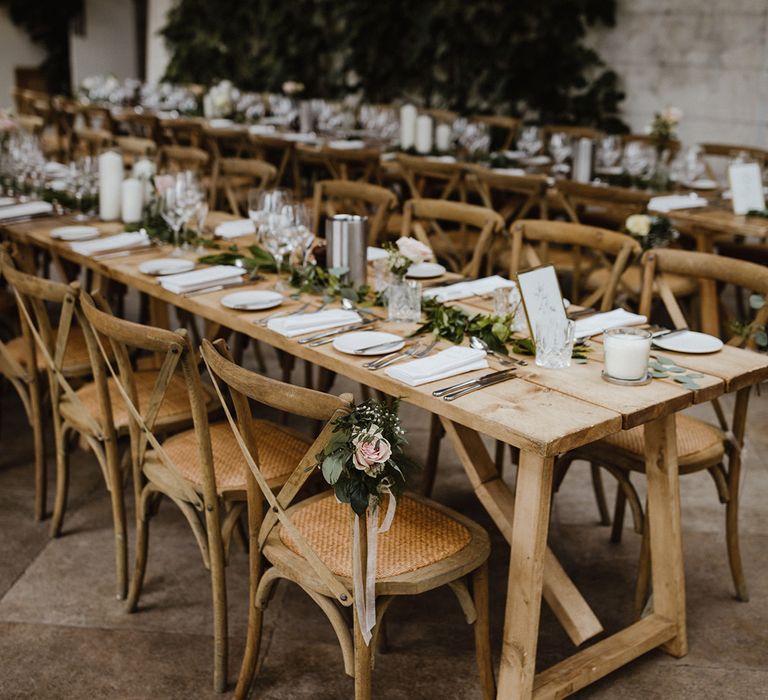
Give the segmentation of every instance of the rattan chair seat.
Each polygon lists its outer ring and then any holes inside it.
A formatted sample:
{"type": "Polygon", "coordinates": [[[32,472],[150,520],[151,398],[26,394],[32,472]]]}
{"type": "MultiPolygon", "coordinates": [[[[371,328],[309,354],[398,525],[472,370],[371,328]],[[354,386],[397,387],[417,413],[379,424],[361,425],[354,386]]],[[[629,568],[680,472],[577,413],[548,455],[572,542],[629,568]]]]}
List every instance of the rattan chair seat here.
{"type": "MultiPolygon", "coordinates": [[[[78,326],[71,326],[63,366],[64,375],[75,375],[79,376],[90,373],[90,363],[87,346],[83,332],[78,326]]],[[[26,367],[29,360],[26,342],[22,336],[17,336],[6,343],[7,350],[21,366],[26,367]]],[[[42,353],[36,348],[35,358],[38,371],[44,371],[46,367],[46,360],[42,353]]]]}
{"type": "MultiPolygon", "coordinates": [[[[274,487],[282,485],[307,451],[311,442],[267,420],[255,420],[253,424],[257,443],[259,463],[269,484],[274,487]]],[[[247,466],[240,448],[228,423],[221,422],[210,425],[210,432],[217,491],[221,493],[234,491],[245,492],[247,466]]],[[[201,489],[203,482],[203,474],[199,459],[198,438],[194,430],[188,430],[171,437],[163,443],[163,448],[182,476],[201,489]]],[[[147,461],[157,461],[157,457],[151,451],[147,455],[147,461]]]]}
{"type": "MultiPolygon", "coordinates": [[[[442,562],[459,553],[471,542],[474,533],[463,523],[452,517],[447,509],[439,509],[425,499],[417,499],[406,494],[398,499],[395,518],[389,531],[378,535],[377,580],[394,577],[442,562]]],[[[332,491],[317,497],[303,501],[290,508],[288,512],[294,524],[332,573],[347,578],[352,577],[352,534],[349,505],[337,501],[332,491]]],[[[292,552],[300,554],[299,548],[285,529],[279,528],[279,539],[292,552]]],[[[380,520],[384,517],[386,502],[380,512],[380,520]]]]}
{"type": "MultiPolygon", "coordinates": [[[[684,414],[678,414],[676,418],[676,429],[678,458],[681,472],[691,471],[690,467],[699,464],[711,465],[713,458],[716,461],[724,455],[723,433],[717,428],[694,417],[684,414]]],[[[643,459],[645,443],[643,425],[616,433],[602,439],[600,443],[629,453],[638,458],[637,465],[637,471],[644,471],[644,463],[643,459]]]]}

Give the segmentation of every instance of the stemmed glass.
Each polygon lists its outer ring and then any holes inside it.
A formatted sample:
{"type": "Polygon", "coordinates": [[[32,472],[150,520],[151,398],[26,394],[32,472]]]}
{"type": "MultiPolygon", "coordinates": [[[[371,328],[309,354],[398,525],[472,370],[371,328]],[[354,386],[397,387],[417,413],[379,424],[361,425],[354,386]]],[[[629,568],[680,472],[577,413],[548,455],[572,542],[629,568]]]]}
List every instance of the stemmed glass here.
{"type": "Polygon", "coordinates": [[[200,201],[200,191],[193,180],[184,173],[178,173],[171,184],[166,188],[162,194],[161,216],[171,228],[173,232],[173,241],[174,247],[171,253],[172,256],[180,256],[184,254],[181,246],[180,233],[184,225],[194,213],[200,201]]]}
{"type": "Polygon", "coordinates": [[[266,190],[250,189],[248,195],[248,208],[249,218],[255,223],[257,239],[260,245],[266,245],[265,239],[267,234],[270,214],[281,213],[286,206],[290,206],[293,202],[293,197],[291,191],[284,189],[276,189],[266,190]]]}
{"type": "Polygon", "coordinates": [[[518,139],[518,147],[526,153],[529,158],[535,156],[541,149],[543,145],[543,139],[540,127],[531,125],[523,128],[518,139]]]}
{"type": "Polygon", "coordinates": [[[94,182],[96,178],[97,162],[92,156],[83,156],[77,163],[71,162],[69,166],[69,186],[70,192],[76,201],[78,213],[74,220],[81,222],[89,220],[89,215],[87,214],[83,205],[83,200],[86,195],[91,196],[94,188],[94,182]]]}
{"type": "Polygon", "coordinates": [[[275,291],[284,291],[286,287],[281,279],[282,270],[286,257],[292,249],[291,227],[292,205],[286,204],[276,211],[269,211],[266,215],[265,231],[263,237],[264,247],[274,258],[276,262],[278,278],[274,287],[275,291]]]}
{"type": "Polygon", "coordinates": [[[551,135],[549,143],[549,150],[555,162],[554,171],[556,173],[560,172],[567,173],[570,168],[564,163],[572,155],[572,142],[570,137],[564,132],[556,132],[551,135]]]}
{"type": "Polygon", "coordinates": [[[652,164],[652,160],[653,156],[650,148],[645,144],[635,141],[630,141],[625,148],[623,158],[623,163],[624,167],[629,174],[634,177],[639,177],[646,173],[652,164]]]}
{"type": "Polygon", "coordinates": [[[597,156],[598,163],[600,168],[605,170],[609,170],[615,167],[621,159],[622,151],[622,146],[620,137],[616,135],[606,135],[601,139],[598,147],[597,156]]]}

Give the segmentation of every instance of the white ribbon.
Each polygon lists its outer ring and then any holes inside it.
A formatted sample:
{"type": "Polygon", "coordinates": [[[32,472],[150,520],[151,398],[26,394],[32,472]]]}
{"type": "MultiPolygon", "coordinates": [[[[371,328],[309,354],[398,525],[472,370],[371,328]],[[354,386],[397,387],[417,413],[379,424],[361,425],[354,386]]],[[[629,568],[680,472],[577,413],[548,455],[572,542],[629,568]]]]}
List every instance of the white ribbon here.
{"type": "Polygon", "coordinates": [[[377,502],[371,503],[366,511],[367,539],[366,576],[363,583],[360,541],[360,529],[359,516],[355,515],[353,534],[353,590],[358,621],[365,644],[369,645],[372,638],[372,631],[376,623],[376,596],[375,592],[378,538],[378,534],[386,532],[390,529],[396,510],[396,499],[390,488],[391,484],[385,478],[380,485],[380,493],[389,495],[389,501],[383,523],[379,527],[379,510],[377,502]]]}

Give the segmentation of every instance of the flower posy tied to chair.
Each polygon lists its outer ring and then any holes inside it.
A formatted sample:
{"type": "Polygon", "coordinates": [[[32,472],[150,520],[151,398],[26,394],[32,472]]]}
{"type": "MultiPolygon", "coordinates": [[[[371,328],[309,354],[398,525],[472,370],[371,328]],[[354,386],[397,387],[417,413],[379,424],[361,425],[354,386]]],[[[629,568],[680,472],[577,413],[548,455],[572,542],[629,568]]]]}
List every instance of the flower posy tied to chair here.
{"type": "Polygon", "coordinates": [[[646,214],[638,214],[627,217],[623,230],[637,240],[645,251],[653,248],[666,247],[679,236],[678,231],[673,227],[669,218],[662,216],[654,216],[646,214]]]}
{"type": "Polygon", "coordinates": [[[396,497],[404,488],[415,465],[402,451],[407,441],[398,414],[398,401],[389,406],[370,399],[354,408],[351,412],[336,419],[333,436],[322,452],[317,455],[318,465],[326,481],[333,486],[337,499],[343,503],[349,503],[354,512],[353,571],[354,598],[362,634],[367,645],[370,641],[376,620],[375,605],[375,589],[378,534],[388,531],[395,516],[396,497]],[[367,538],[366,576],[363,582],[361,555],[359,517],[366,515],[367,538]],[[379,506],[385,496],[389,497],[384,521],[379,526],[379,506]]]}

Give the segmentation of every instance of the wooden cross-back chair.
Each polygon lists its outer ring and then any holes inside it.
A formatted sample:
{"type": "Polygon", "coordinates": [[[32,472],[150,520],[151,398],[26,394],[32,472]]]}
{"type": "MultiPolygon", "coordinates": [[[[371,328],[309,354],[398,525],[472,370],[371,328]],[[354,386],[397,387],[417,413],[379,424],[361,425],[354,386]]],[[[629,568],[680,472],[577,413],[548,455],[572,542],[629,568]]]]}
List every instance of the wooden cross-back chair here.
{"type": "Polygon", "coordinates": [[[294,143],[286,139],[264,134],[249,133],[248,137],[254,150],[254,155],[261,159],[274,164],[277,169],[276,183],[281,186],[287,186],[285,179],[289,164],[293,161],[294,143]]]}
{"type": "Polygon", "coordinates": [[[42,136],[45,125],[44,117],[34,114],[21,114],[14,118],[20,129],[38,137],[42,136]]]}
{"type": "Polygon", "coordinates": [[[549,124],[542,127],[545,142],[548,142],[549,138],[555,133],[563,133],[575,139],[586,138],[594,140],[601,138],[605,133],[600,130],[593,127],[570,125],[549,124]]]}
{"type": "Polygon", "coordinates": [[[95,105],[80,105],[80,114],[86,127],[90,129],[107,131],[113,133],[113,122],[110,110],[108,108],[95,105]]]}
{"type": "Polygon", "coordinates": [[[397,199],[393,192],[382,186],[345,180],[322,180],[315,183],[312,208],[313,222],[313,230],[316,237],[324,238],[324,230],[320,230],[323,218],[339,214],[351,214],[368,217],[368,244],[374,246],[379,244],[384,233],[391,213],[396,207],[397,199]]]}
{"type": "Polygon", "coordinates": [[[71,150],[73,139],[73,132],[76,120],[79,113],[79,106],[72,100],[63,96],[55,96],[51,98],[51,120],[57,135],[58,157],[64,160],[68,159],[71,155],[71,150]]]}
{"type": "Polygon", "coordinates": [[[160,130],[158,117],[150,113],[126,110],[112,116],[116,133],[121,133],[127,136],[151,140],[156,143],[160,137],[160,130]]]}
{"type": "Polygon", "coordinates": [[[458,202],[430,199],[411,199],[403,206],[402,236],[413,236],[430,247],[439,259],[444,260],[451,270],[475,279],[483,272],[490,272],[493,262],[488,255],[496,235],[502,233],[505,224],[501,216],[490,208],[458,202]],[[448,229],[446,225],[454,225],[455,229],[448,229]]]}
{"type": "Polygon", "coordinates": [[[566,268],[572,275],[571,293],[573,301],[586,307],[594,306],[603,311],[613,309],[621,276],[632,258],[640,253],[640,245],[627,235],[604,229],[573,223],[532,220],[518,220],[512,227],[512,244],[509,273],[511,277],[521,270],[552,262],[557,269],[563,253],[571,258],[566,268]],[[596,289],[582,296],[581,276],[596,269],[607,270],[607,279],[596,289]],[[557,255],[553,260],[550,256],[550,246],[557,246],[557,255]]]}
{"type": "Polygon", "coordinates": [[[458,119],[460,115],[456,112],[450,110],[438,108],[431,109],[422,110],[422,113],[432,118],[437,123],[453,124],[458,119]]]}
{"type": "Polygon", "coordinates": [[[157,145],[155,141],[150,139],[136,136],[119,136],[115,138],[116,144],[120,150],[125,165],[129,166],[139,160],[147,158],[151,160],[155,159],[157,155],[157,145]]]}
{"type": "Polygon", "coordinates": [[[718,172],[713,166],[712,159],[723,159],[728,160],[735,157],[740,154],[745,154],[749,157],[758,162],[761,168],[768,164],[768,150],[757,147],[733,144],[711,143],[701,143],[699,146],[703,154],[708,177],[714,180],[718,180],[718,172]]]}
{"type": "Polygon", "coordinates": [[[201,175],[205,172],[208,166],[210,158],[208,153],[203,149],[192,146],[170,145],[165,145],[160,148],[158,159],[158,166],[160,170],[169,170],[173,172],[185,171],[189,170],[201,175]]]}
{"type": "Polygon", "coordinates": [[[248,157],[252,154],[253,148],[250,142],[247,129],[243,127],[214,128],[204,124],[202,128],[205,139],[205,146],[210,153],[214,161],[221,158],[241,158],[248,157]]]}
{"type": "Polygon", "coordinates": [[[175,118],[160,118],[158,124],[160,132],[160,143],[201,148],[205,140],[202,127],[202,119],[194,117],[179,117],[175,118]]]}
{"type": "Polygon", "coordinates": [[[335,148],[325,145],[318,148],[299,143],[295,145],[294,160],[297,169],[294,178],[298,182],[302,164],[321,166],[321,170],[327,171],[323,174],[337,180],[350,180],[371,183],[380,182],[380,162],[382,150],[378,147],[364,147],[351,149],[335,148]]]}
{"type": "Polygon", "coordinates": [[[114,139],[113,135],[110,131],[103,129],[92,128],[86,126],[82,127],[75,127],[72,136],[72,149],[73,155],[79,155],[98,156],[100,151],[114,144],[114,139]]]}
{"type": "MultiPolygon", "coordinates": [[[[715,425],[684,413],[676,414],[677,452],[681,476],[706,470],[713,478],[720,502],[725,504],[726,540],[729,564],[737,598],[745,602],[749,598],[741,559],[738,530],[739,492],[749,399],[751,386],[736,390],[733,414],[729,421],[720,400],[712,401],[716,421],[715,425]]],[[[765,303],[753,321],[755,326],[764,326],[768,321],[768,268],[748,262],[706,253],[667,249],[647,251],[644,256],[644,282],[640,313],[651,316],[653,297],[656,289],[675,328],[688,328],[686,319],[665,278],[670,274],[704,278],[746,289],[761,296],[765,303]]],[[[560,484],[569,465],[575,459],[583,459],[610,472],[618,482],[611,540],[617,542],[621,540],[626,504],[631,506],[635,530],[643,535],[639,570],[635,596],[635,612],[639,615],[646,603],[650,579],[650,564],[648,530],[641,502],[631,478],[632,473],[642,473],[645,469],[643,430],[642,426],[620,432],[568,454],[556,468],[556,487],[560,484]]],[[[754,334],[746,338],[737,335],[727,338],[728,344],[756,350],[754,334]]]]}
{"type": "MultiPolygon", "coordinates": [[[[303,589],[329,618],[342,648],[345,672],[355,678],[355,697],[362,700],[370,698],[373,654],[385,611],[396,596],[418,594],[447,584],[458,597],[468,622],[474,623],[478,665],[484,698],[495,697],[495,688],[488,641],[487,560],[490,548],[488,535],[479,525],[439,504],[407,493],[399,497],[391,531],[379,535],[375,590],[377,617],[370,645],[366,644],[359,627],[352,582],[352,540],[353,518],[349,504],[338,503],[332,489],[298,502],[294,499],[303,485],[316,471],[317,455],[328,444],[335,428],[334,420],[350,411],[352,396],[346,393],[338,397],[282,383],[244,369],[230,361],[223,340],[213,344],[205,340],[202,354],[217,387],[219,382],[227,386],[235,409],[236,421],[228,411],[228,418],[240,434],[241,448],[249,466],[247,477],[249,550],[251,570],[248,639],[235,697],[246,697],[256,668],[263,612],[275,583],[280,579],[292,581],[303,589]],[[315,441],[298,460],[284,487],[275,495],[262,469],[262,448],[255,436],[250,400],[307,419],[322,421],[326,424],[315,441]],[[424,526],[439,532],[438,542],[430,543],[418,535],[424,526]],[[343,609],[353,607],[353,628],[351,632],[343,615],[343,609]],[[262,556],[272,566],[261,572],[262,556]],[[470,596],[466,583],[471,579],[473,592],[470,596]]],[[[362,576],[366,579],[366,518],[361,518],[362,576]]]]}
{"type": "Polygon", "coordinates": [[[543,175],[513,175],[499,172],[487,167],[474,164],[468,166],[466,179],[468,187],[474,186],[480,196],[483,205],[500,213],[507,225],[520,218],[524,218],[537,209],[541,219],[549,218],[549,207],[547,199],[548,186],[547,177],[543,175]]]}
{"type": "Polygon", "coordinates": [[[398,153],[395,160],[400,169],[400,174],[405,181],[412,199],[431,198],[465,202],[467,198],[465,176],[467,171],[466,164],[458,162],[448,162],[428,157],[414,156],[398,153]]]}
{"type": "Polygon", "coordinates": [[[522,123],[520,119],[513,117],[501,115],[477,115],[470,117],[470,121],[486,125],[491,129],[492,139],[496,138],[494,132],[498,132],[500,136],[498,143],[498,150],[507,150],[512,148],[516,141],[522,123]]]}
{"type": "MultiPolygon", "coordinates": [[[[20,270],[29,268],[29,264],[15,265],[7,245],[0,248],[0,274],[13,289],[19,316],[20,335],[0,344],[0,373],[14,388],[19,396],[33,432],[35,497],[34,514],[38,521],[46,516],[47,490],[45,431],[48,422],[44,408],[44,396],[48,393],[54,415],[58,410],[58,401],[61,394],[56,376],[59,372],[66,380],[75,381],[88,377],[91,372],[84,336],[80,327],[72,322],[73,301],[78,293],[77,287],[49,281],[20,270]],[[54,324],[46,306],[59,309],[58,323],[54,324]],[[45,347],[38,347],[36,335],[45,347]],[[47,393],[44,385],[47,377],[47,393]]],[[[54,418],[54,427],[59,423],[54,418]]]]}
{"type": "Polygon", "coordinates": [[[621,187],[584,183],[563,179],[556,182],[555,190],[557,199],[571,222],[578,223],[590,223],[620,229],[628,216],[645,212],[651,197],[650,193],[644,191],[621,187]]]}
{"type": "Polygon", "coordinates": [[[276,185],[277,169],[271,163],[255,158],[246,158],[232,157],[215,159],[212,167],[211,190],[210,195],[212,208],[217,209],[217,196],[220,192],[224,197],[231,213],[240,216],[247,215],[247,199],[249,190],[254,189],[263,190],[276,185]]]}

